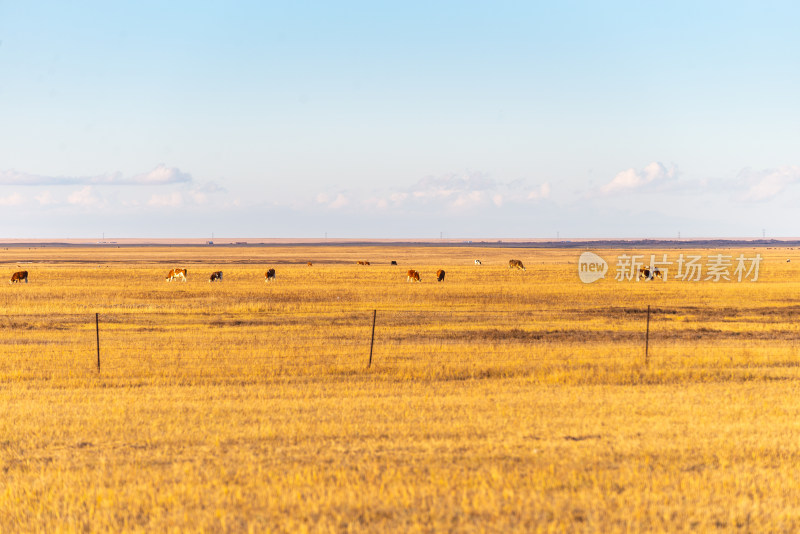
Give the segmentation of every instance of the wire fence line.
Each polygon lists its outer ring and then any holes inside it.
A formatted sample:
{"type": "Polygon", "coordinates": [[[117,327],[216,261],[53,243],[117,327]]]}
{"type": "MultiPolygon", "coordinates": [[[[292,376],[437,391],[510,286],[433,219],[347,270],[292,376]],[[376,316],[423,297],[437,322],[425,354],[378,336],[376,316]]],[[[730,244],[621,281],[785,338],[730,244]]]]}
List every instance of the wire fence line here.
{"type": "Polygon", "coordinates": [[[777,322],[771,313],[763,313],[764,321],[754,326],[751,312],[738,315],[733,310],[719,315],[692,306],[681,310],[673,307],[663,312],[653,307],[648,330],[646,325],[647,309],[633,308],[504,311],[498,310],[436,310],[416,309],[265,313],[261,314],[169,312],[147,313],[126,312],[35,314],[0,317],[0,380],[53,375],[86,375],[92,371],[132,377],[167,376],[171,373],[199,377],[223,374],[248,376],[313,373],[324,369],[351,374],[368,368],[438,367],[479,369],[498,366],[515,367],[552,364],[597,365],[629,364],[646,365],[687,360],[685,366],[701,364],[710,354],[715,358],[730,357],[733,368],[748,359],[749,365],[794,366],[800,333],[793,316],[777,322]],[[690,322],[681,318],[687,314],[694,314],[690,322]]]}

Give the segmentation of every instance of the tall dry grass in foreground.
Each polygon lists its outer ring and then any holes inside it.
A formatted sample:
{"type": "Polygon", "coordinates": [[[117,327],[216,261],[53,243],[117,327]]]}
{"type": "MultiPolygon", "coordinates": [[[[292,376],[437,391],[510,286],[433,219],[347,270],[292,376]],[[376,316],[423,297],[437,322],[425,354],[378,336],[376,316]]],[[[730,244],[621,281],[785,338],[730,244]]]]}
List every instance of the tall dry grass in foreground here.
{"type": "Polygon", "coordinates": [[[798,376],[798,259],[795,250],[766,249],[758,283],[613,282],[579,283],[576,273],[577,252],[552,250],[363,247],[141,248],[110,249],[10,249],[0,254],[9,276],[19,265],[30,272],[30,283],[0,288],[0,466],[0,530],[194,530],[311,531],[372,530],[420,531],[707,530],[796,530],[800,524],[794,467],[799,450],[796,387],[798,376]],[[189,283],[164,283],[170,267],[188,267],[189,283]],[[649,360],[644,360],[644,310],[652,305],[649,360]],[[94,313],[100,313],[101,371],[96,370],[94,313]],[[367,370],[373,310],[377,310],[373,366],[367,370]],[[506,268],[511,257],[525,261],[526,273],[506,268]],[[405,282],[407,268],[420,270],[422,283],[405,282]],[[222,284],[209,284],[206,277],[217,269],[225,272],[222,284]],[[264,284],[264,270],[277,269],[277,281],[264,284]],[[433,275],[439,267],[448,271],[444,283],[436,283],[433,275]]]}

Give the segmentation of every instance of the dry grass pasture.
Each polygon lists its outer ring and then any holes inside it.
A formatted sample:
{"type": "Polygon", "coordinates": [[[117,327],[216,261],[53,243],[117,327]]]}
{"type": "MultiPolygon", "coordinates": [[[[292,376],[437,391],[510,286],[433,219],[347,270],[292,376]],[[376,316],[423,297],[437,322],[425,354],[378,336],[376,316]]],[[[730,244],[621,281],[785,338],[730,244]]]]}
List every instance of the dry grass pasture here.
{"type": "MultiPolygon", "coordinates": [[[[800,328],[800,252],[786,248],[700,250],[699,254],[763,255],[758,282],[615,282],[613,276],[587,285],[577,279],[578,250],[418,246],[144,247],[9,247],[0,253],[0,531],[199,531],[302,532],[381,531],[411,532],[756,531],[790,532],[800,530],[800,478],[796,476],[800,450],[800,328]],[[188,283],[164,281],[172,267],[188,268],[188,283]],[[645,309],[651,305],[649,360],[644,359],[645,309]],[[8,284],[12,272],[29,270],[29,284],[8,284]],[[101,369],[97,369],[95,313],[100,321],[101,369]],[[367,368],[374,310],[376,322],[372,367],[367,368]],[[407,269],[419,270],[421,283],[406,282],[407,269]],[[527,271],[508,269],[510,258],[523,260],[527,271]],[[264,272],[275,267],[277,280],[265,284],[264,272]],[[210,273],[224,271],[223,282],[208,283],[210,273]],[[434,280],[439,267],[447,271],[444,283],[434,280]]],[[[599,250],[610,262],[624,250],[599,250]]]]}

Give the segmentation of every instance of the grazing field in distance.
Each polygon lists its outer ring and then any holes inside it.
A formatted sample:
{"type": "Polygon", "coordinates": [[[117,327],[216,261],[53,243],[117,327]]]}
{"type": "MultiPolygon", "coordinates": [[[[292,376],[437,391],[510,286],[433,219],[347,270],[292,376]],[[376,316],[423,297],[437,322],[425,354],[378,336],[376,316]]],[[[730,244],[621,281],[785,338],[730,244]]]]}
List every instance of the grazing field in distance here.
{"type": "Polygon", "coordinates": [[[576,274],[579,250],[458,247],[341,246],[201,247],[9,247],[0,256],[0,531],[152,530],[277,531],[528,531],[705,530],[792,531],[800,528],[796,466],[800,453],[800,326],[800,251],[789,248],[691,250],[691,254],[763,256],[757,282],[615,281],[613,259],[624,253],[678,255],[680,251],[594,250],[610,262],[606,279],[583,285],[576,274]],[[187,282],[164,280],[172,268],[187,268],[187,282]],[[28,270],[29,284],[8,284],[13,271],[28,270]],[[648,355],[645,360],[646,310],[651,307],[648,355]],[[509,259],[521,259],[527,270],[508,269],[509,259]],[[418,270],[421,282],[407,283],[408,269],[418,270]],[[98,364],[95,313],[99,319],[100,370],[98,364]],[[268,268],[276,269],[275,281],[264,283],[268,268]],[[223,281],[208,282],[214,271],[223,271],[223,281]],[[436,282],[436,270],[446,270],[445,281],[436,282]]]}

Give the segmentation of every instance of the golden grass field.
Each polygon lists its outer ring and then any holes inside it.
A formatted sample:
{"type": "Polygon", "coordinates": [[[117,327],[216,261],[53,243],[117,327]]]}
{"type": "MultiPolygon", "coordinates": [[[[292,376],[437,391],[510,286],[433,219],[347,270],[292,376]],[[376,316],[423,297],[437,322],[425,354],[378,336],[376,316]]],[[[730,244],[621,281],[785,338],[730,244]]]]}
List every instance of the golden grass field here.
{"type": "MultiPolygon", "coordinates": [[[[701,254],[763,255],[758,282],[615,282],[613,276],[586,286],[577,277],[578,250],[384,246],[144,247],[10,247],[0,252],[0,532],[29,531],[467,532],[704,531],[794,532],[800,529],[800,423],[799,366],[800,250],[784,248],[701,250],[701,254]],[[188,283],[164,282],[171,267],[187,267],[188,283]],[[644,358],[645,310],[651,305],[649,361],[644,358]],[[29,284],[7,284],[12,272],[29,270],[29,284]],[[368,369],[373,310],[377,310],[373,365],[368,369]],[[97,369],[95,312],[100,320],[101,369],[97,369]],[[524,261],[528,271],[508,270],[511,257],[524,261]],[[408,268],[419,270],[422,283],[406,283],[408,268]],[[208,275],[222,269],[224,282],[209,284],[208,275]],[[263,282],[268,267],[278,271],[275,282],[263,282]],[[433,273],[445,268],[446,280],[437,284],[433,273]]],[[[622,250],[600,251],[611,262],[622,250]]]]}

